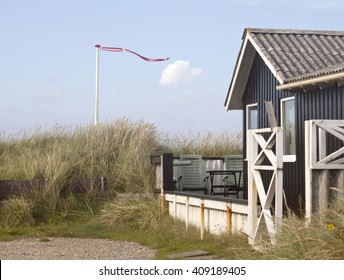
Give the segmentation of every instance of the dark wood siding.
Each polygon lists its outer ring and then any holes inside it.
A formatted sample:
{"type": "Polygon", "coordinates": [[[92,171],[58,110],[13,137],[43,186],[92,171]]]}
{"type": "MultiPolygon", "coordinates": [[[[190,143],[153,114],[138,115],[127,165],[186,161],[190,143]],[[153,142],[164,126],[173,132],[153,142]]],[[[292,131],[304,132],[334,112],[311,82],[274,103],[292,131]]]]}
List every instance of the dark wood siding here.
{"type": "MultiPolygon", "coordinates": [[[[278,125],[280,125],[280,99],[292,96],[294,95],[287,92],[276,91],[276,87],[278,82],[269,69],[262,60],[259,55],[257,55],[254,62],[244,95],[244,103],[245,105],[257,103],[258,119],[258,128],[264,128],[269,127],[268,119],[265,107],[265,101],[271,101],[275,109],[275,113],[278,125]]],[[[300,192],[302,196],[302,186],[304,185],[300,177],[295,175],[298,171],[296,163],[284,163],[284,189],[289,207],[298,213],[298,197],[300,192]]],[[[267,182],[270,178],[271,174],[267,171],[263,176],[263,180],[267,182]]],[[[243,132],[244,138],[244,143],[246,143],[246,129],[245,127],[243,132]]],[[[244,110],[244,127],[246,123],[246,110],[244,110]]],[[[245,186],[247,186],[247,172],[245,172],[245,186]]],[[[246,145],[243,150],[246,157],[246,145]]],[[[247,166],[245,163],[245,168],[247,171],[247,166]]],[[[243,195],[247,196],[246,191],[243,195]]]]}
{"type": "MultiPolygon", "coordinates": [[[[302,202],[304,201],[305,175],[305,168],[304,164],[305,160],[305,133],[304,124],[306,120],[319,119],[344,119],[344,113],[343,109],[344,101],[344,87],[339,87],[335,85],[322,90],[318,89],[307,92],[300,92],[295,94],[296,116],[296,121],[298,129],[297,142],[297,167],[301,171],[298,175],[298,179],[302,187],[302,202]]],[[[327,150],[329,154],[342,146],[342,143],[336,138],[328,136],[327,139],[327,150]]]]}
{"type": "MultiPolygon", "coordinates": [[[[277,80],[258,54],[256,56],[246,87],[243,100],[245,105],[257,103],[258,119],[258,128],[264,128],[269,127],[268,119],[265,108],[265,101],[272,101],[274,107],[278,125],[281,125],[280,114],[280,99],[292,96],[295,96],[296,131],[296,162],[290,163],[288,162],[284,163],[284,172],[283,185],[287,203],[289,208],[297,214],[302,214],[304,210],[305,192],[305,183],[304,150],[305,146],[304,141],[305,137],[304,124],[304,120],[317,119],[344,119],[343,107],[344,105],[344,87],[332,86],[322,90],[318,89],[312,91],[306,92],[301,91],[296,93],[282,92],[275,89],[278,84],[277,80]]],[[[340,144],[337,140],[329,139],[328,151],[331,151],[338,148],[340,144]]],[[[243,133],[244,143],[246,143],[246,107],[243,112],[243,133]]],[[[244,168],[245,172],[244,181],[245,187],[244,196],[247,197],[247,164],[245,161],[244,168]]],[[[246,145],[244,145],[244,155],[246,159],[246,145]]]]}

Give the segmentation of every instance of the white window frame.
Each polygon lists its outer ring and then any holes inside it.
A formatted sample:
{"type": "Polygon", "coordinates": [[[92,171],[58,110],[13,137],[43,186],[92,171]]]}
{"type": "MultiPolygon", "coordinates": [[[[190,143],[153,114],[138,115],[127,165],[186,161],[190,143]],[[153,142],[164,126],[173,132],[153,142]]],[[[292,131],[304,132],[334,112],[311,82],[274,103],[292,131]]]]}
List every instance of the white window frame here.
{"type": "MultiPolygon", "coordinates": [[[[249,127],[249,122],[250,118],[249,117],[249,113],[251,108],[256,107],[257,111],[257,125],[258,123],[258,103],[254,103],[246,105],[246,125],[245,123],[246,127],[246,136],[247,138],[249,127]]],[[[246,151],[250,150],[249,149],[248,144],[249,141],[246,141],[246,151]]],[[[247,158],[247,154],[246,157],[245,161],[249,160],[247,158]]]]}
{"type": "MultiPolygon", "coordinates": [[[[249,112],[252,107],[256,107],[257,111],[258,109],[258,103],[252,103],[254,104],[250,104],[246,105],[246,130],[250,129],[249,128],[249,120],[250,120],[249,116],[249,112]]],[[[258,120],[257,118],[257,122],[258,124],[258,120]]]]}
{"type": "MultiPolygon", "coordinates": [[[[281,127],[283,127],[284,120],[284,116],[283,103],[290,100],[295,100],[295,97],[289,97],[285,98],[281,98],[280,101],[280,113],[281,127]]],[[[286,162],[295,162],[296,160],[296,154],[294,155],[283,155],[283,161],[286,162]]],[[[295,133],[296,131],[296,126],[295,128],[295,133]]],[[[296,142],[296,138],[295,141],[296,142]]],[[[296,145],[296,143],[294,144],[296,145]]]]}

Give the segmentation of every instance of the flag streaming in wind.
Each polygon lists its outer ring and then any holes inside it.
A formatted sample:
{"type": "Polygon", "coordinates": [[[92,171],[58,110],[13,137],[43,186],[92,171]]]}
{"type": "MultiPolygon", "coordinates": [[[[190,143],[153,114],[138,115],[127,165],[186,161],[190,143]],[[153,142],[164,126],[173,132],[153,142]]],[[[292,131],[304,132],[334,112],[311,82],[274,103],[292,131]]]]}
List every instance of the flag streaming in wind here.
{"type": "Polygon", "coordinates": [[[165,61],[169,59],[169,57],[167,58],[158,58],[156,59],[152,58],[148,58],[141,55],[128,49],[115,47],[101,47],[101,49],[105,51],[118,52],[128,52],[134,54],[143,59],[149,62],[156,62],[165,61]]]}

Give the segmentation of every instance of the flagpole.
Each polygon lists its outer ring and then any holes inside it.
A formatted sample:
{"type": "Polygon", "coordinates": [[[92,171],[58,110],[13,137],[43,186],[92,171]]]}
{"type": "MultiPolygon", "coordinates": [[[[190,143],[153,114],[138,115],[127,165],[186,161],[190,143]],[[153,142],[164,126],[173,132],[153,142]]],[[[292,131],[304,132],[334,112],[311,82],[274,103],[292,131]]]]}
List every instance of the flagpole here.
{"type": "Polygon", "coordinates": [[[100,47],[102,47],[98,44],[95,45],[96,51],[96,69],[95,86],[95,111],[94,124],[96,125],[98,124],[99,112],[99,55],[100,47]]]}

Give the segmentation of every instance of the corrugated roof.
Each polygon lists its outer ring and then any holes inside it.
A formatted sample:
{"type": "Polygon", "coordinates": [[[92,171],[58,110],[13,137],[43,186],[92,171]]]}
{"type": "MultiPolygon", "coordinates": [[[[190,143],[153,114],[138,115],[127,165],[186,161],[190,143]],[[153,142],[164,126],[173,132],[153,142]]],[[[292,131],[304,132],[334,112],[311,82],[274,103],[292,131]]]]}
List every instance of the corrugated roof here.
{"type": "Polygon", "coordinates": [[[280,84],[276,89],[285,90],[297,90],[311,88],[309,85],[317,85],[321,86],[321,83],[332,83],[341,80],[340,84],[343,84],[344,76],[344,32],[340,31],[273,29],[266,29],[246,28],[243,37],[243,43],[240,50],[226,99],[225,106],[229,109],[243,109],[242,98],[255,54],[258,53],[265,62],[280,84]]]}
{"type": "Polygon", "coordinates": [[[303,80],[317,76],[331,74],[343,70],[344,66],[344,32],[330,31],[294,30],[253,29],[247,29],[246,31],[257,45],[266,58],[271,63],[282,82],[286,83],[303,80]]]}

